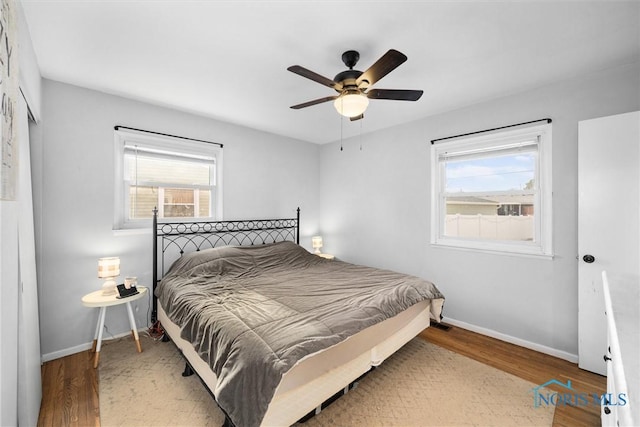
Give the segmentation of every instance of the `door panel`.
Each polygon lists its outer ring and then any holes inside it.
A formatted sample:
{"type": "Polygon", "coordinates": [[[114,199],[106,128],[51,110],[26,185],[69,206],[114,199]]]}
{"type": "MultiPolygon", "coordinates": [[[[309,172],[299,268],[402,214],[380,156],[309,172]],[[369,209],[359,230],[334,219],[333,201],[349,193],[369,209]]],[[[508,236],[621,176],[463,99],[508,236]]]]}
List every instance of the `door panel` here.
{"type": "Polygon", "coordinates": [[[613,274],[622,274],[640,277],[639,225],[640,221],[640,111],[579,122],[578,172],[579,200],[578,242],[579,304],[579,367],[605,376],[607,367],[602,357],[606,351],[607,341],[601,273],[604,269],[613,274]]]}
{"type": "Polygon", "coordinates": [[[18,127],[19,153],[20,167],[18,171],[19,193],[18,212],[19,210],[18,230],[19,275],[20,283],[18,306],[18,412],[18,424],[26,426],[37,425],[42,394],[41,375],[41,361],[40,338],[36,269],[35,244],[30,157],[29,128],[26,101],[20,96],[17,102],[17,114],[14,121],[18,127]]]}

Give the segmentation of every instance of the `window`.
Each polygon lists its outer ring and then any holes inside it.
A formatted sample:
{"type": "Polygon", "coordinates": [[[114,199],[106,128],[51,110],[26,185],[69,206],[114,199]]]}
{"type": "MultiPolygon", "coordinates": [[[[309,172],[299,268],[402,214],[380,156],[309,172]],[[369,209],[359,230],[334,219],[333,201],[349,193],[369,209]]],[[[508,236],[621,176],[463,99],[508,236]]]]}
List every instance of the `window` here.
{"type": "Polygon", "coordinates": [[[536,126],[437,143],[432,146],[432,221],[431,244],[491,251],[552,256],[551,225],[551,124],[536,126]]]}
{"type": "Polygon", "coordinates": [[[148,227],[154,208],[158,208],[158,218],[168,220],[201,218],[208,220],[220,219],[222,213],[221,171],[222,149],[216,144],[195,141],[174,137],[120,129],[115,131],[116,171],[115,229],[148,227]]]}

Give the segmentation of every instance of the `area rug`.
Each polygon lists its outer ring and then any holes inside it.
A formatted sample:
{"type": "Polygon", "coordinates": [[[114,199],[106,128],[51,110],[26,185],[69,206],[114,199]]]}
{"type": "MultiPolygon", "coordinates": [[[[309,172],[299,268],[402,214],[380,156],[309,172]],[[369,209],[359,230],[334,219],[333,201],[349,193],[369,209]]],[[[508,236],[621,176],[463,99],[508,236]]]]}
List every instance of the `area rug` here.
{"type": "MultiPolygon", "coordinates": [[[[419,338],[415,338],[360,381],[356,387],[304,424],[296,424],[297,427],[362,426],[552,426],[554,410],[549,406],[534,407],[533,389],[537,385],[437,346],[419,338]]],[[[137,353],[131,337],[103,342],[99,371],[100,418],[102,426],[223,426],[224,415],[196,376],[181,377],[184,361],[174,345],[141,337],[143,353],[137,353]]]]}

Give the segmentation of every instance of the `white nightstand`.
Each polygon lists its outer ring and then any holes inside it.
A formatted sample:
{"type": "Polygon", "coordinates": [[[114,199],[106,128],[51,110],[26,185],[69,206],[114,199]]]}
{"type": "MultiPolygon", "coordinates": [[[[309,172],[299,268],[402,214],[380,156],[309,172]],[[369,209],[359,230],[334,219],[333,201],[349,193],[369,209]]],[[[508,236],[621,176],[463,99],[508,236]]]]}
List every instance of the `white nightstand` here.
{"type": "Polygon", "coordinates": [[[326,259],[332,260],[336,257],[334,255],[322,253],[317,253],[316,255],[326,259]]]}
{"type": "Polygon", "coordinates": [[[141,286],[137,286],[139,294],[123,298],[118,298],[117,294],[106,296],[102,295],[102,290],[97,290],[82,297],[82,304],[88,307],[100,308],[99,315],[92,347],[92,351],[95,352],[94,361],[94,369],[98,366],[101,347],[102,336],[105,320],[107,307],[123,304],[126,304],[126,307],[132,332],[136,343],[137,351],[142,352],[134,316],[130,303],[144,297],[148,291],[146,287],[141,286]]]}

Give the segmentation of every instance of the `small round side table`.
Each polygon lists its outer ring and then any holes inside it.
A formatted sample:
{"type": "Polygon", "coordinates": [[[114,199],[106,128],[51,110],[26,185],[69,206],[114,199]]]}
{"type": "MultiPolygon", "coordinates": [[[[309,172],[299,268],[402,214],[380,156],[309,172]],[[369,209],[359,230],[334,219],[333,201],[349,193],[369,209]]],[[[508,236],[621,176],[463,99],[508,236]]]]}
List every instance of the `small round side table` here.
{"type": "Polygon", "coordinates": [[[98,367],[100,354],[102,337],[106,314],[107,307],[125,304],[127,311],[131,328],[132,334],[135,340],[137,351],[142,352],[134,316],[131,306],[131,302],[135,301],[144,297],[148,291],[146,287],[142,286],[137,286],[138,294],[129,297],[119,298],[118,294],[106,296],[102,294],[102,290],[98,290],[90,293],[82,297],[82,302],[85,307],[100,308],[98,320],[94,337],[92,348],[92,352],[95,352],[94,361],[94,368],[98,367]]]}

